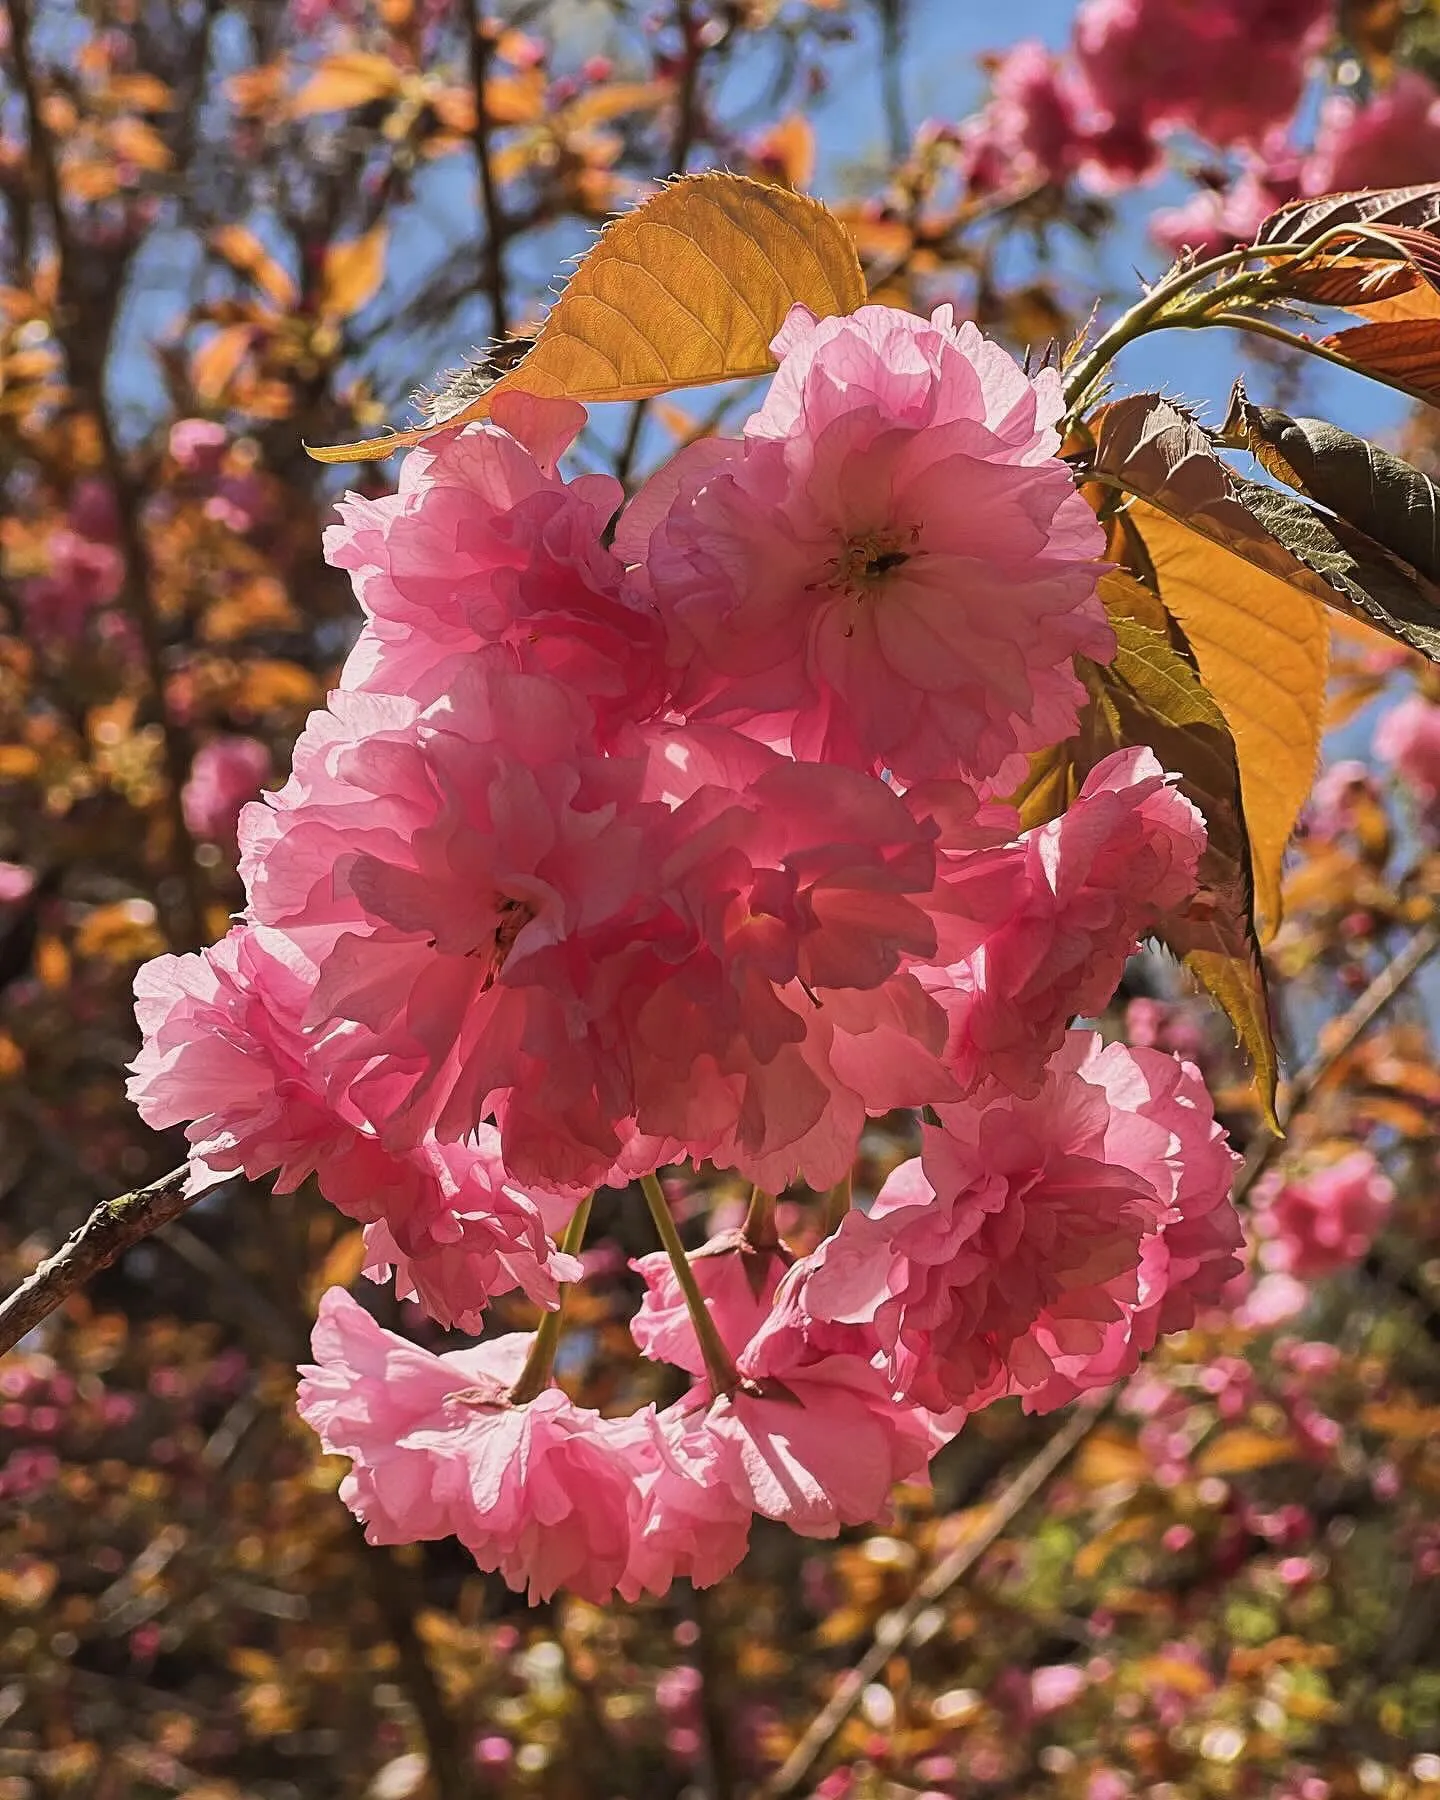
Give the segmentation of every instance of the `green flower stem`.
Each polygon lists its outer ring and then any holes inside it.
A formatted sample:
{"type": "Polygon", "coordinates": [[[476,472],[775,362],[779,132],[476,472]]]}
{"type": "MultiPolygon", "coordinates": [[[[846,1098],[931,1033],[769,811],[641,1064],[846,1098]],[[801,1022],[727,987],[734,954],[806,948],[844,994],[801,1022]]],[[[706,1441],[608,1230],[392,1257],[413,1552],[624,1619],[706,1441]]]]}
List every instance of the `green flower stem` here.
{"type": "Polygon", "coordinates": [[[751,1246],[758,1249],[773,1249],[780,1243],[776,1221],[776,1199],[756,1185],[752,1190],[746,1216],[742,1225],[742,1233],[751,1246]]]}
{"type": "MultiPolygon", "coordinates": [[[[538,1326],[532,1346],[521,1372],[509,1396],[512,1405],[523,1405],[532,1401],[550,1385],[555,1355],[562,1334],[564,1291],[562,1287],[560,1302],[555,1309],[546,1313],[538,1326]]],[[[567,1227],[560,1245],[562,1252],[577,1256],[583,1243],[593,1200],[592,1194],[580,1203],[567,1227]]]]}
{"type": "Polygon", "coordinates": [[[1152,330],[1217,323],[1238,324],[1235,316],[1226,316],[1228,307],[1264,290],[1275,278],[1325,252],[1333,243],[1355,236],[1354,227],[1337,226],[1310,244],[1267,244],[1261,252],[1249,245],[1183,269],[1161,282],[1111,326],[1076,365],[1065,385],[1066,406],[1071,417],[1079,413],[1108,364],[1129,344],[1152,330]],[[1196,295],[1188,304],[1175,304],[1198,284],[1232,270],[1239,272],[1196,295]],[[1256,269],[1244,266],[1261,259],[1266,266],[1256,269]]]}
{"type": "Polygon", "coordinates": [[[853,1171],[848,1171],[842,1179],[824,1195],[823,1215],[826,1234],[835,1232],[851,1209],[853,1198],[853,1171]]]}
{"type": "MultiPolygon", "coordinates": [[[[1380,372],[1355,364],[1344,356],[1299,333],[1292,332],[1270,321],[1243,314],[1219,312],[1202,322],[1263,336],[1337,367],[1379,382],[1416,400],[1434,406],[1434,393],[1410,385],[1389,372],[1380,372]]],[[[1175,320],[1176,324],[1190,324],[1189,320],[1175,320]]]]}
{"type": "Polygon", "coordinates": [[[740,1379],[732,1359],[721,1338],[698,1287],[691,1265],[657,1177],[652,1172],[639,1179],[660,1240],[670,1260],[700,1346],[711,1387],[716,1394],[731,1393],[739,1386],[740,1379]]]}

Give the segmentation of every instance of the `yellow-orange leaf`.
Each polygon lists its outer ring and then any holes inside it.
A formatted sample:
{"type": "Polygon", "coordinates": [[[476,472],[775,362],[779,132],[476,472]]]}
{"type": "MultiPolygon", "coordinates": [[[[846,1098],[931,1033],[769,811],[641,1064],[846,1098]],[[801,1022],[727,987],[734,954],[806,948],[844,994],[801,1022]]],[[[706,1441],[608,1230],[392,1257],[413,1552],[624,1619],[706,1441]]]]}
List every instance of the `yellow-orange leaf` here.
{"type": "Polygon", "coordinates": [[[292,277],[270,254],[255,233],[244,226],[234,224],[220,227],[211,234],[211,242],[216,251],[240,273],[244,275],[280,309],[290,309],[298,303],[298,292],[292,277]]]}
{"type": "Polygon", "coordinates": [[[319,305],[322,314],[343,320],[358,312],[374,297],[383,280],[388,234],[388,227],[382,221],[358,238],[329,246],[324,257],[319,305]]]}
{"type": "Polygon", "coordinates": [[[248,355],[254,336],[252,326],[234,325],[218,329],[194,352],[191,361],[190,377],[198,397],[207,402],[217,402],[223,396],[248,355]]]}
{"type": "Polygon", "coordinates": [[[1294,1459],[1299,1451],[1294,1439],[1283,1433],[1272,1434],[1250,1427],[1238,1427],[1222,1433],[1203,1448],[1196,1460],[1195,1470],[1201,1477],[1237,1475],[1294,1459]]]}
{"type": "Polygon", "coordinates": [[[1314,780],[1323,728],[1329,641],[1327,616],[1317,599],[1152,506],[1138,502],[1130,510],[1149,552],[1162,598],[1185,631],[1204,683],[1224,714],[1236,744],[1262,936],[1272,936],[1281,916],[1281,868],[1284,852],[1314,780]]]}
{"type": "Polygon", "coordinates": [[[721,171],[675,181],[603,230],[545,321],[533,350],[481,396],[410,431],[310,452],[320,461],[335,462],[381,458],[444,427],[486,416],[496,394],[508,390],[589,401],[634,400],[679,388],[761,375],[777,366],[770,345],[793,303],[803,303],[820,316],[849,313],[865,301],[865,284],[852,242],[841,223],[814,199],[721,171]]]}
{"type": "Polygon", "coordinates": [[[158,173],[169,168],[172,160],[170,149],[158,132],[146,122],[134,117],[116,119],[109,127],[107,134],[112,152],[123,161],[145,170],[158,173]]]}
{"type": "Polygon", "coordinates": [[[1126,525],[1142,542],[1159,597],[1184,630],[1206,688],[1220,708],[1236,745],[1261,937],[1272,936],[1280,920],[1282,858],[1315,775],[1324,720],[1329,638],[1325,583],[1273,536],[1241,501],[1231,475],[1193,420],[1157,395],[1135,395],[1105,408],[1095,419],[1097,472],[1136,497],[1125,510],[1126,525]]]}
{"type": "Polygon", "coordinates": [[[366,1253],[363,1229],[357,1228],[343,1232],[327,1252],[307,1285],[307,1298],[312,1306],[317,1305],[321,1296],[331,1287],[348,1287],[359,1275],[365,1263],[366,1253]]]}
{"type": "Polygon", "coordinates": [[[385,56],[364,52],[341,52],[326,59],[290,102],[290,112],[297,117],[347,110],[396,94],[404,83],[404,72],[385,56]]]}
{"type": "Polygon", "coordinates": [[[773,163],[788,186],[799,189],[807,187],[813,178],[816,153],[814,129],[804,114],[795,112],[779,122],[762,140],[758,148],[758,155],[765,162],[773,163]]]}
{"type": "MultiPolygon", "coordinates": [[[[494,76],[485,83],[485,106],[488,123],[499,126],[533,123],[543,117],[545,110],[545,79],[542,71],[537,68],[515,76],[494,76]]],[[[465,111],[469,121],[459,128],[473,130],[475,122],[473,95],[467,91],[465,97],[465,111]]]]}
{"type": "Polygon", "coordinates": [[[103,93],[103,99],[107,104],[118,107],[127,107],[138,111],[155,112],[169,110],[175,105],[172,91],[166,83],[151,73],[138,72],[129,74],[118,74],[111,77],[103,93]]]}
{"type": "Polygon", "coordinates": [[[1075,1464],[1075,1475],[1081,1485],[1090,1488],[1122,1484],[1138,1486],[1150,1477],[1152,1466],[1150,1457],[1132,1441],[1119,1432],[1101,1429],[1091,1434],[1082,1445],[1075,1464]]]}
{"type": "Polygon", "coordinates": [[[572,129],[602,124],[638,112],[652,110],[668,101],[673,95],[673,85],[665,82],[617,83],[595,88],[579,96],[564,108],[564,125],[572,129]]]}

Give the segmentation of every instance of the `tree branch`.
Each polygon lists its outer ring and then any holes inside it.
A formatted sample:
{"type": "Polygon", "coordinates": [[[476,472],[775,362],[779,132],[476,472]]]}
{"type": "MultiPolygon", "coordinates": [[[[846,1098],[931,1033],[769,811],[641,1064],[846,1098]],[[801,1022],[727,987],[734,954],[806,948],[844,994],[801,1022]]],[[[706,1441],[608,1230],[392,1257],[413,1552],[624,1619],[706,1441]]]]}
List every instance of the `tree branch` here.
{"type": "Polygon", "coordinates": [[[413,1571],[402,1562],[394,1547],[367,1545],[357,1527],[354,1538],[360,1570],[378,1607],[385,1630],[396,1648],[404,1686],[415,1712],[426,1749],[434,1790],[441,1800],[465,1800],[475,1789],[474,1765],[466,1753],[465,1737],[444,1696],[414,1621],[420,1596],[413,1571]]]}
{"type": "Polygon", "coordinates": [[[682,38],[681,63],[678,86],[675,131],[670,154],[671,174],[684,175],[696,139],[698,120],[698,89],[700,70],[704,49],[690,0],[677,0],[676,18],[682,38]]]}
{"type": "Polygon", "coordinates": [[[131,479],[118,446],[104,391],[104,369],[109,332],[96,332],[83,298],[53,143],[41,113],[39,84],[30,53],[31,0],[10,0],[11,49],[25,116],[31,164],[37,174],[50,217],[58,268],[55,330],[64,350],[70,384],[95,423],[105,473],[115,499],[123,573],[122,598],[138,629],[146,672],[161,727],[166,776],[164,797],[171,835],[171,858],[176,878],[176,898],[170,906],[172,948],[196,949],[203,941],[203,906],[181,794],[191,768],[188,735],[169,714],[163,640],[154,604],[149,554],[140,524],[143,496],[131,479]]]}
{"type": "Polygon", "coordinates": [[[1062,1467],[1108,1410],[1116,1390],[1111,1388],[1080,1401],[1064,1425],[1040,1449],[987,1508],[974,1530],[966,1535],[916,1588],[904,1606],[885,1616],[864,1656],[843,1675],[827,1705],[819,1712],[776,1774],[762,1791],[765,1800],[781,1800],[795,1793],[850,1717],[864,1692],[910,1637],[920,1616],[960,1581],[1062,1467]]]}
{"type": "Polygon", "coordinates": [[[472,137],[486,235],[483,254],[483,276],[491,311],[491,336],[498,342],[506,337],[509,327],[509,298],[504,256],[506,225],[491,158],[491,125],[486,102],[486,86],[495,44],[482,15],[479,0],[467,0],[465,17],[469,38],[469,58],[475,105],[475,123],[472,137]]]}
{"type": "MultiPolygon", "coordinates": [[[[1278,1111],[1283,1132],[1308,1105],[1316,1091],[1374,1021],[1440,949],[1440,919],[1422,926],[1358,997],[1350,1008],[1321,1033],[1321,1045],[1284,1092],[1278,1111]]],[[[1237,1203],[1247,1196],[1284,1147],[1284,1137],[1267,1133],[1253,1145],[1232,1192],[1237,1203]]]]}
{"type": "Polygon", "coordinates": [[[129,1248],[184,1212],[199,1196],[183,1192],[189,1169],[183,1165],[147,1186],[101,1203],[53,1255],[43,1261],[0,1305],[0,1355],[8,1351],[85,1282],[118,1259],[129,1248]]]}

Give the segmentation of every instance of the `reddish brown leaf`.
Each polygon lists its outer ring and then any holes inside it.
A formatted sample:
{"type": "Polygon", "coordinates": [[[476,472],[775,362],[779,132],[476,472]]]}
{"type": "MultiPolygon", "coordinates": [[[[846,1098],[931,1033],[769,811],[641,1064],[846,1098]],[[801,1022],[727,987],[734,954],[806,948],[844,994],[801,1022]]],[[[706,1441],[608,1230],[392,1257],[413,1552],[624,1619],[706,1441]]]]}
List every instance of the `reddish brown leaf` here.
{"type": "Polygon", "coordinates": [[[1333,334],[1320,341],[1323,347],[1341,355],[1367,373],[1399,385],[1416,396],[1440,404],[1440,319],[1421,318],[1370,324],[1333,334]]]}

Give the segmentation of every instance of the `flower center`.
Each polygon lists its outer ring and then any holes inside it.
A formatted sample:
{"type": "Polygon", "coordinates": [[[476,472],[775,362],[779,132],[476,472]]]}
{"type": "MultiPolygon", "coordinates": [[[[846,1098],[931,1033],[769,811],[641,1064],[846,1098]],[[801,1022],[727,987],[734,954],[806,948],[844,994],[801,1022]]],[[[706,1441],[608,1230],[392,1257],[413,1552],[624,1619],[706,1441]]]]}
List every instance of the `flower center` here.
{"type": "Polygon", "coordinates": [[[828,585],[857,599],[864,599],[892,572],[910,560],[919,532],[917,527],[907,531],[897,530],[871,531],[847,539],[840,554],[833,562],[835,572],[828,585]]]}
{"type": "Polygon", "coordinates": [[[468,952],[468,956],[486,961],[488,965],[483,983],[483,991],[488,991],[500,974],[517,938],[534,915],[526,903],[506,896],[500,900],[496,915],[496,923],[489,938],[484,938],[468,952]]]}

